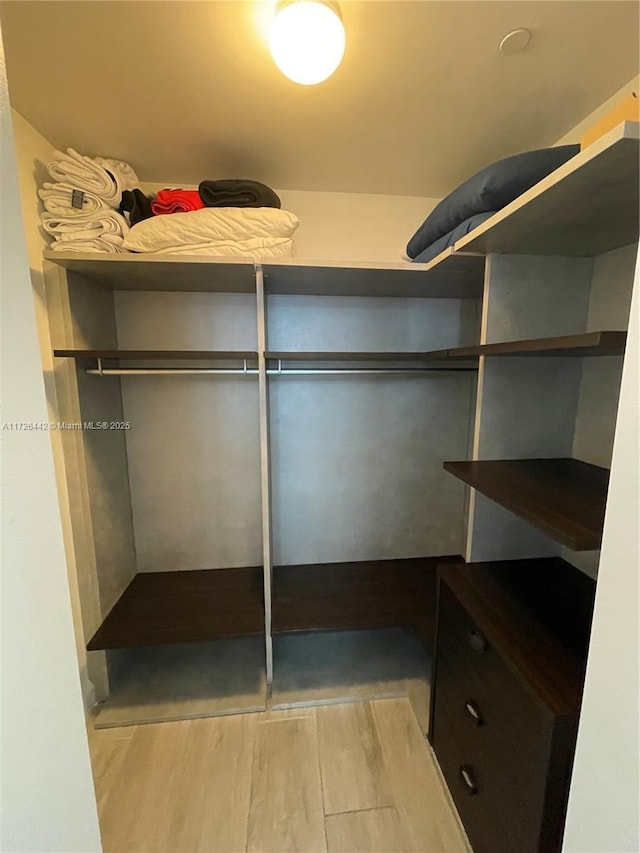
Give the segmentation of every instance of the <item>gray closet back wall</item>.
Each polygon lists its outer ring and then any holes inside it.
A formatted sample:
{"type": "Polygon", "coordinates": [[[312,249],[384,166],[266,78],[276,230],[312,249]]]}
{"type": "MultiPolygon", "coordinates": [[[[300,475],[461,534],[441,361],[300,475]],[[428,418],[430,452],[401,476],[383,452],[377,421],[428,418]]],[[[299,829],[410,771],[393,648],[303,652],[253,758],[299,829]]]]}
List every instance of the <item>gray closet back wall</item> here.
{"type": "MultiPolygon", "coordinates": [[[[404,376],[329,376],[275,377],[270,379],[270,411],[272,462],[272,508],[275,565],[424,556],[460,552],[464,486],[442,471],[442,459],[466,458],[469,448],[475,373],[404,376]]],[[[228,377],[132,377],[121,380],[124,418],[133,424],[126,439],[138,571],[169,571],[256,565],[262,563],[257,379],[228,377]]],[[[273,296],[268,297],[268,348],[272,350],[379,350],[420,351],[477,341],[479,304],[472,300],[273,296]]],[[[115,301],[119,348],[256,350],[256,297],[248,294],[116,292],[115,301]]]]}
{"type": "MultiPolygon", "coordinates": [[[[181,376],[148,377],[136,376],[121,379],[124,416],[133,426],[126,434],[129,475],[138,572],[189,570],[261,565],[262,559],[258,400],[257,377],[181,376]]],[[[254,294],[147,292],[115,292],[118,344],[121,349],[257,350],[256,303],[254,294]]]]}
{"type": "MultiPolygon", "coordinates": [[[[428,556],[460,552],[464,490],[443,477],[442,460],[467,454],[470,428],[469,422],[475,377],[474,373],[429,373],[419,376],[325,376],[283,377],[270,380],[273,544],[275,565],[428,556]]],[[[477,338],[477,305],[471,300],[274,296],[268,297],[268,342],[270,350],[334,351],[417,351],[442,348],[477,338]]]]}

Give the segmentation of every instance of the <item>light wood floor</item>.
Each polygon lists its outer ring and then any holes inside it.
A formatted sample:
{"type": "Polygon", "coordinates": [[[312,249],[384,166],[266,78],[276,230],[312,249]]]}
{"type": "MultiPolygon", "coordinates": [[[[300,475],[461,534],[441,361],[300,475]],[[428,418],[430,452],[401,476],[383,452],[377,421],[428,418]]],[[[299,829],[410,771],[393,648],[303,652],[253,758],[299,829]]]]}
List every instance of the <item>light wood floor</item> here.
{"type": "Polygon", "coordinates": [[[386,699],[369,702],[249,714],[90,731],[90,741],[104,853],[278,853],[466,853],[469,849],[444,792],[430,752],[407,699],[386,699]]]}

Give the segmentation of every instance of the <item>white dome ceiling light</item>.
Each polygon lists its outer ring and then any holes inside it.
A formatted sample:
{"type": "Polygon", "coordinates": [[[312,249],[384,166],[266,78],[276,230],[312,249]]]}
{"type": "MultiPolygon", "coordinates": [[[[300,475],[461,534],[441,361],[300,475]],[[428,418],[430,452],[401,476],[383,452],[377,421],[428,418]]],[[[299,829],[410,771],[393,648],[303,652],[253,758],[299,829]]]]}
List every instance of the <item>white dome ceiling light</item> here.
{"type": "Polygon", "coordinates": [[[344,28],[337,3],[320,0],[286,0],[277,5],[269,37],[269,47],[274,60],[281,72],[294,82],[304,85],[312,85],[322,82],[334,73],[343,58],[346,40],[344,28]]]}

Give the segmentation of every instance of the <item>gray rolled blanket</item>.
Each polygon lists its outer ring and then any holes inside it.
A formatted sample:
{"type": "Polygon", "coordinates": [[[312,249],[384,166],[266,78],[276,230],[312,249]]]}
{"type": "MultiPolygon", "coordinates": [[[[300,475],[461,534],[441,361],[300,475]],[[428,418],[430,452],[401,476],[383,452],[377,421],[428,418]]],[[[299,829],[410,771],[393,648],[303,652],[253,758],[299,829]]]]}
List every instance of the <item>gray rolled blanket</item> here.
{"type": "Polygon", "coordinates": [[[205,207],[246,207],[257,208],[264,207],[281,208],[281,202],[276,193],[269,187],[259,182],[243,179],[228,179],[224,180],[204,180],[199,185],[199,194],[205,207]]]}

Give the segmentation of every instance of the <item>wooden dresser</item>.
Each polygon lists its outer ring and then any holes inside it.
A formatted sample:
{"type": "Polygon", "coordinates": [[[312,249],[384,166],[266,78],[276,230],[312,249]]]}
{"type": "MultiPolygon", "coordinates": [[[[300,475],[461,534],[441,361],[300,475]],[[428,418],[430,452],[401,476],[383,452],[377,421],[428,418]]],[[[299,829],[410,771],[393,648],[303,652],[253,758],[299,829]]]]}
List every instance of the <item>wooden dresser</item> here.
{"type": "Polygon", "coordinates": [[[475,564],[442,565],[439,571],[437,642],[429,737],[475,853],[519,853],[559,851],[561,844],[580,707],[595,585],[588,577],[558,558],[475,564]]]}

